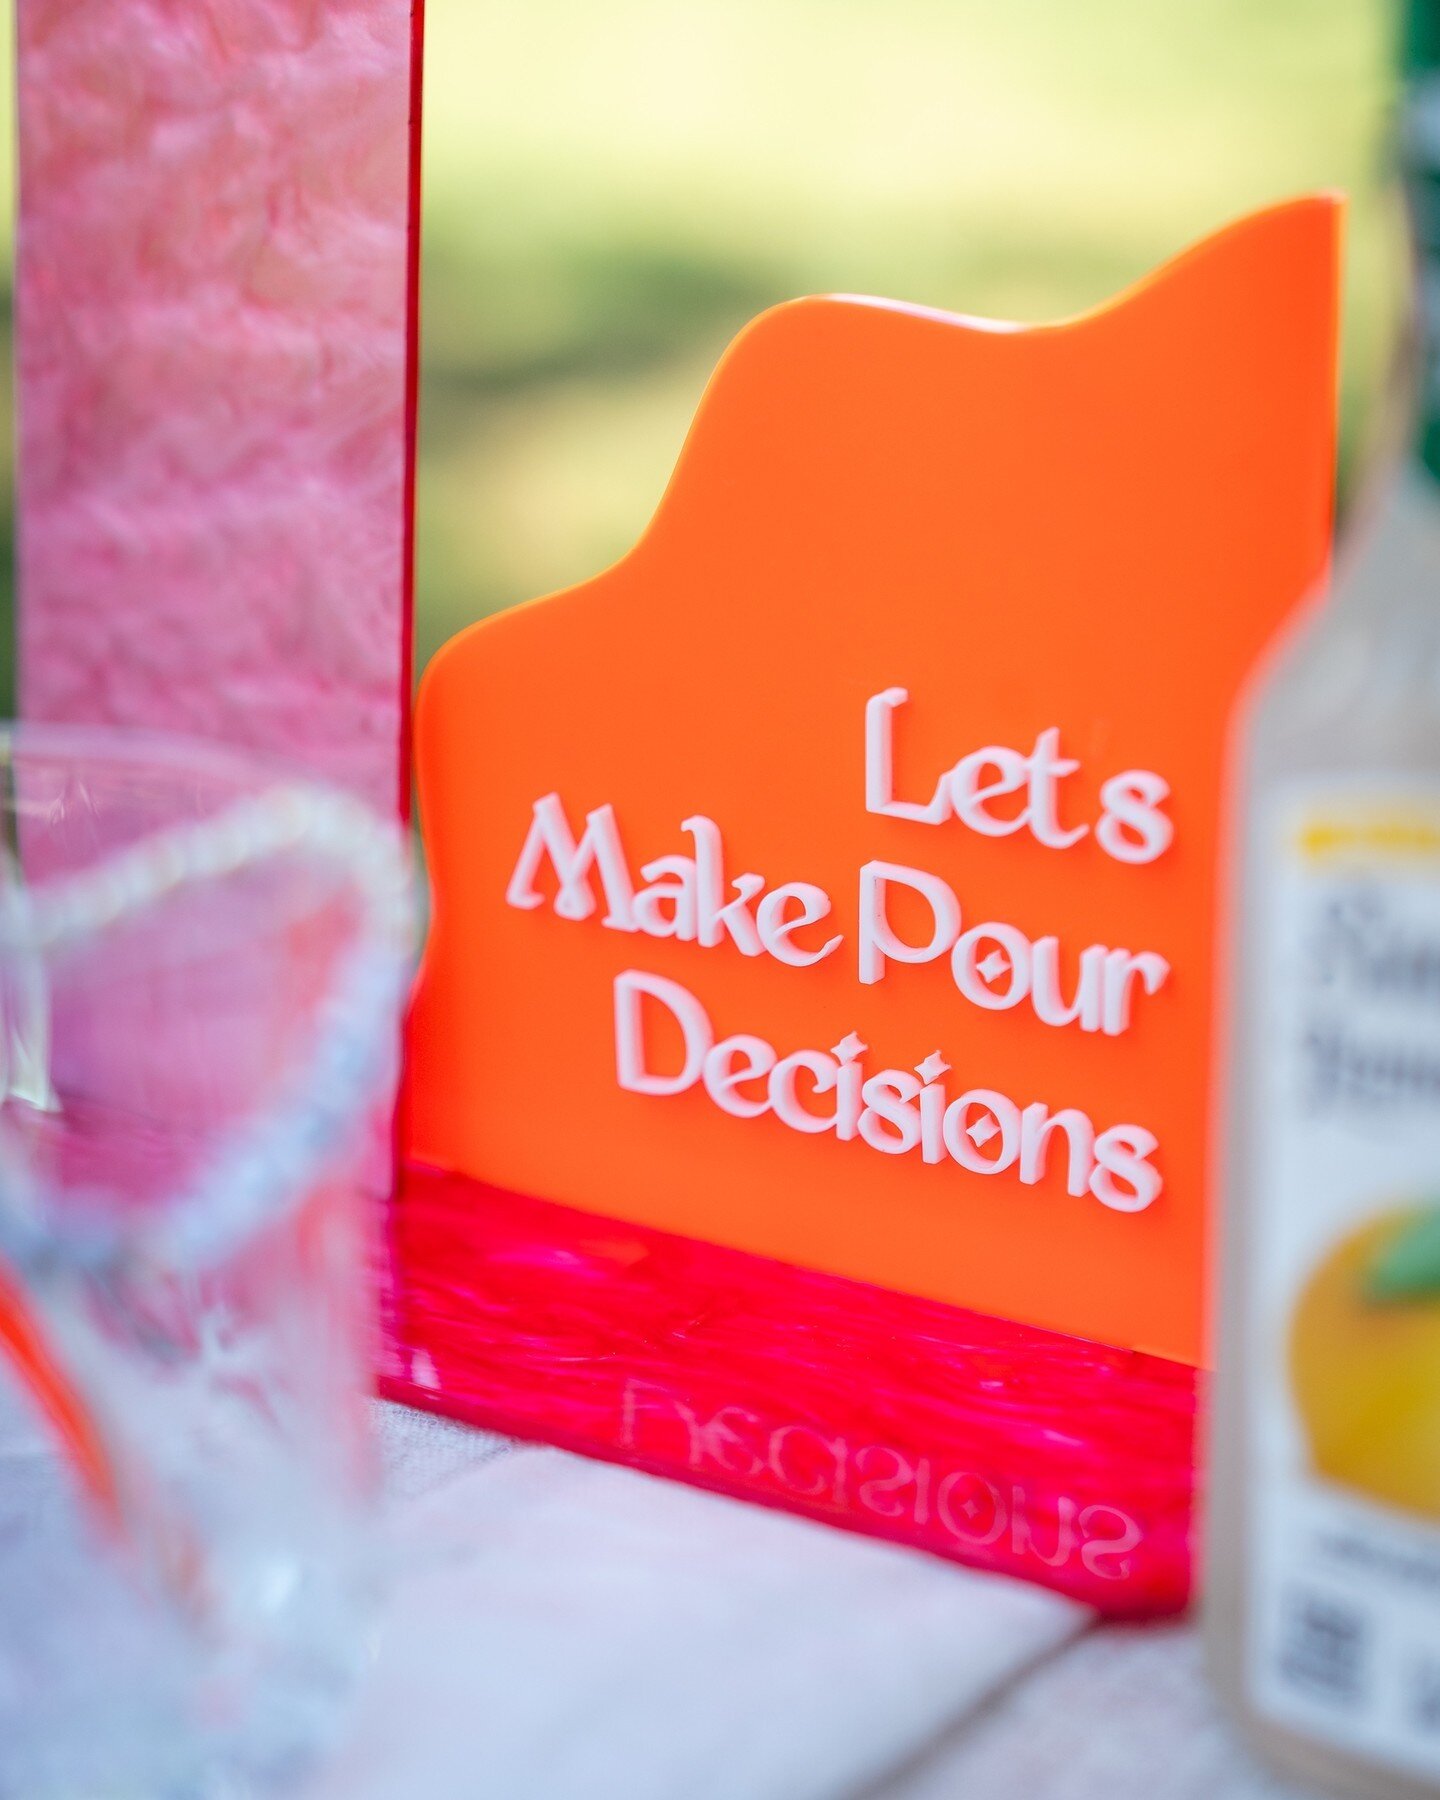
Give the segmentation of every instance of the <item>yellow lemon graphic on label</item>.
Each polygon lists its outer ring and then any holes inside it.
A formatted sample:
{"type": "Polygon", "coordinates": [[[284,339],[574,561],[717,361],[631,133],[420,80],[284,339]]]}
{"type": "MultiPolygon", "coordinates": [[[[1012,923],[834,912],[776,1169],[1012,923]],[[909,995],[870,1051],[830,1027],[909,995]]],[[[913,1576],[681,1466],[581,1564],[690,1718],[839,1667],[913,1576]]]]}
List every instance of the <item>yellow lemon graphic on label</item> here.
{"type": "Polygon", "coordinates": [[[1340,1241],[1316,1268],[1302,1291],[1293,1316],[1289,1349],[1291,1384],[1317,1471],[1338,1484],[1377,1500],[1431,1518],[1440,1518],[1440,1209],[1413,1207],[1387,1212],[1340,1241]]]}

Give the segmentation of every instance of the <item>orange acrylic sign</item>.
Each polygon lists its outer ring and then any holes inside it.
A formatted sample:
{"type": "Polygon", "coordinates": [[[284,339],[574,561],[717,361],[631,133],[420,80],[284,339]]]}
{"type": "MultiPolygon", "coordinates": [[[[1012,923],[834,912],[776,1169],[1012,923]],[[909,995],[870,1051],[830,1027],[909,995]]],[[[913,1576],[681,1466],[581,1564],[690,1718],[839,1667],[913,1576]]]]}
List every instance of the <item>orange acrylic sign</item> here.
{"type": "Polygon", "coordinates": [[[1109,306],[1063,324],[1020,329],[858,298],[811,298],[764,313],[732,345],[711,381],[660,509],[636,548],[596,579],[462,631],[433,662],[419,700],[417,774],[435,896],[434,928],[410,1029],[408,1153],[501,1187],[1075,1335],[1199,1361],[1225,717],[1260,650],[1324,575],[1330,531],[1339,206],[1315,196],[1250,216],[1194,248],[1109,306]]]}

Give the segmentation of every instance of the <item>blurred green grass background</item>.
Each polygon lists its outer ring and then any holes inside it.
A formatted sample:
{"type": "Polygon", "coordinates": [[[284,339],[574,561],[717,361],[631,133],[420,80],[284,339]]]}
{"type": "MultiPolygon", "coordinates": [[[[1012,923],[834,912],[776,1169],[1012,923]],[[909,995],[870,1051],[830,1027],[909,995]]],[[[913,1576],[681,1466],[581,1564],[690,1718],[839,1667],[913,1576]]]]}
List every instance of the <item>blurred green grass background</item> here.
{"type": "Polygon", "coordinates": [[[708,373],[734,331],[768,303],[811,291],[863,291],[974,313],[1031,320],[1064,315],[1100,301],[1232,214],[1298,190],[1339,185],[1352,194],[1343,397],[1346,464],[1361,454],[1393,326],[1401,263],[1386,146],[1396,20],[1388,0],[602,0],[428,0],[424,152],[426,184],[417,661],[475,617],[595,573],[634,541],[659,496],[708,373]]]}
{"type": "MultiPolygon", "coordinates": [[[[1229,215],[1297,190],[1340,185],[1352,195],[1343,394],[1343,466],[1361,457],[1393,328],[1401,268],[1386,135],[1393,90],[1394,0],[495,0],[428,0],[417,665],[459,627],[502,606],[585,577],[625,551],[657,501],[706,378],[729,338],[760,308],[799,293],[848,289],[1019,320],[1061,316],[1102,300],[1229,215]]],[[[0,0],[0,331],[9,339],[13,167],[12,0],[0,0]]],[[[0,608],[11,618],[14,504],[11,435],[0,433],[0,608]]],[[[9,629],[0,638],[0,706],[9,706],[9,629]]],[[[10,358],[0,356],[0,405],[10,406],[10,358]]]]}

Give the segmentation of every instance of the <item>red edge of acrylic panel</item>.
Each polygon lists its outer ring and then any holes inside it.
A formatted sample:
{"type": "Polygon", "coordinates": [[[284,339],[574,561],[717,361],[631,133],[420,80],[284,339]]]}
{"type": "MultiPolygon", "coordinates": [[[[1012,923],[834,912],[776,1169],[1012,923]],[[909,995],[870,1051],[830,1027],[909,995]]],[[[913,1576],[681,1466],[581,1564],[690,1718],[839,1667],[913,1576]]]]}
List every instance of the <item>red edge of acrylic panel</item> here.
{"type": "Polygon", "coordinates": [[[415,563],[420,319],[422,170],[422,106],[425,18],[424,0],[412,0],[409,105],[409,148],[406,292],[406,350],[405,354],[403,536],[400,663],[401,711],[397,802],[399,818],[408,824],[411,814],[415,616],[415,563]]]}
{"type": "MultiPolygon", "coordinates": [[[[417,487],[422,213],[422,111],[425,17],[424,0],[410,0],[411,41],[409,83],[404,399],[404,468],[402,506],[401,614],[399,647],[400,731],[397,759],[397,818],[407,827],[412,817],[415,608],[416,491],[417,487]]],[[[375,1286],[382,1369],[386,1367],[396,1335],[396,1248],[393,1237],[392,1211],[400,1183],[404,1127],[403,1083],[390,1117],[389,1154],[389,1191],[378,1232],[379,1252],[375,1286]]]]}
{"type": "Polygon", "coordinates": [[[1178,1611],[1189,1599],[1197,1371],[1181,1364],[1068,1337],[505,1192],[438,1169],[405,1166],[392,1222],[398,1281],[396,1330],[381,1388],[391,1398],[893,1540],[978,1567],[1041,1582],[1119,1617],[1178,1611]]]}

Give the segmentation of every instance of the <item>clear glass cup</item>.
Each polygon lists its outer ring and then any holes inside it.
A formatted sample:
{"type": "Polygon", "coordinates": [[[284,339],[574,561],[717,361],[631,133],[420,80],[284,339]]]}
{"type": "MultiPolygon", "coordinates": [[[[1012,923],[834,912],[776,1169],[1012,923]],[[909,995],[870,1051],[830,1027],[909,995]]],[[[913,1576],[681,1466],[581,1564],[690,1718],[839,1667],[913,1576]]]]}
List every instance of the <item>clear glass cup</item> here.
{"type": "Polygon", "coordinates": [[[402,834],[345,797],[276,775],[220,750],[104,732],[21,726],[0,733],[0,1797],[4,1800],[171,1800],[272,1791],[297,1777],[336,1727],[370,1632],[369,1470],[365,1398],[372,1355],[374,1214],[386,1165],[382,1103],[396,1070],[398,1015],[411,963],[414,911],[402,834]]]}

